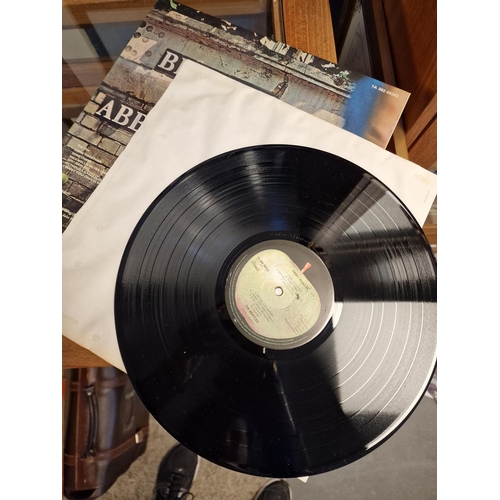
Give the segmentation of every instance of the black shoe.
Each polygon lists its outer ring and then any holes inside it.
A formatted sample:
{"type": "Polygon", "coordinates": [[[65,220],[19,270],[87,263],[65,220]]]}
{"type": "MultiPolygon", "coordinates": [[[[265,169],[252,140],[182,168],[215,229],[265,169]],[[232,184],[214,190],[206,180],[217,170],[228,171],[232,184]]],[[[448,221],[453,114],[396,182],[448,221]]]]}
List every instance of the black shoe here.
{"type": "Polygon", "coordinates": [[[283,480],[276,479],[272,480],[263,486],[256,494],[252,500],[291,500],[291,491],[289,486],[287,482],[283,480]]]}
{"type": "Polygon", "coordinates": [[[158,470],[155,488],[155,500],[186,500],[194,498],[189,491],[196,476],[199,464],[199,457],[182,445],[178,444],[171,449],[164,457],[161,462],[158,470]]]}

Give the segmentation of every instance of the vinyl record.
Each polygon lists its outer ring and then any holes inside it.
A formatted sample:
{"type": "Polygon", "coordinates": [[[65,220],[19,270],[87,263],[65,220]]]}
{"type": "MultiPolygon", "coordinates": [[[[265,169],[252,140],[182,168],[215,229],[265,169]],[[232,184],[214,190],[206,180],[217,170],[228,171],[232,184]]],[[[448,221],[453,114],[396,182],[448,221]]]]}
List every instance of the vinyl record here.
{"type": "Polygon", "coordinates": [[[381,182],[361,168],[344,159],[322,151],[286,145],[270,145],[241,149],[217,156],[189,170],[161,193],[138,223],[125,250],[118,275],[115,300],[115,318],[118,341],[124,364],[137,392],[152,415],[174,438],[202,457],[229,469],[253,475],[284,478],[314,475],[336,469],[366,455],[397,430],[420,401],[431,378],[436,360],[436,261],[420,227],[403,203],[381,182]]]}

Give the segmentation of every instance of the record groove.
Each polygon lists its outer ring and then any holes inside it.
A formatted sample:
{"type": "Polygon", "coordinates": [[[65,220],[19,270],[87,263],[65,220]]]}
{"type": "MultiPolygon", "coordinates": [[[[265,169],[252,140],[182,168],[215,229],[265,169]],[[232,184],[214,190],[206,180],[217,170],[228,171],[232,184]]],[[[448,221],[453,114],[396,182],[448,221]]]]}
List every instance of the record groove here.
{"type": "Polygon", "coordinates": [[[325,152],[295,146],[275,145],[240,149],[212,158],[188,171],[163,191],[138,222],[124,253],[117,280],[115,303],[115,321],[119,346],[128,375],[148,410],[173,437],[209,461],[239,472],[268,477],[293,477],[314,475],[338,468],[366,455],[398,429],[422,397],[433,373],[436,357],[436,263],[423,232],[403,203],[383,184],[361,168],[341,158],[325,152]]]}

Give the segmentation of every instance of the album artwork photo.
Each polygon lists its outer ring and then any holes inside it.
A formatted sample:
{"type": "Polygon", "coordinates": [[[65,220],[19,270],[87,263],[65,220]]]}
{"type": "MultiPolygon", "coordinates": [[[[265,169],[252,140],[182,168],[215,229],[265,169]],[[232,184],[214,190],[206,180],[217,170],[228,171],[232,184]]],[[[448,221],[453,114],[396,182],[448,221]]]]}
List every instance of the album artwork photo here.
{"type": "Polygon", "coordinates": [[[141,125],[147,115],[174,79],[183,61],[191,60],[263,92],[334,125],[342,128],[385,148],[410,96],[407,92],[302,51],[169,0],[160,0],[134,34],[114,65],[63,140],[63,172],[69,179],[63,187],[62,230],[66,228],[74,215],[85,202],[141,125]]]}

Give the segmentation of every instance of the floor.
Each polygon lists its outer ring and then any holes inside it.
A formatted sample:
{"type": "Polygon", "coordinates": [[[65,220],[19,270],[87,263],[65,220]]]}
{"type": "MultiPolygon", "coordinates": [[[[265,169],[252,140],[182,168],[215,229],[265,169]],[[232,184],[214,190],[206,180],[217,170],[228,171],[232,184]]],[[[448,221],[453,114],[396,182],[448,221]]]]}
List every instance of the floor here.
{"type": "MultiPolygon", "coordinates": [[[[401,428],[386,442],[371,453],[354,463],[326,474],[310,477],[305,483],[297,479],[289,480],[293,500],[327,499],[350,500],[382,499],[387,500],[429,500],[437,498],[437,448],[436,444],[437,404],[432,397],[424,397],[414,412],[401,428]]],[[[99,498],[103,500],[152,500],[157,467],[166,451],[177,442],[151,418],[151,434],[145,454],[135,461],[126,474],[122,475],[107,493],[99,498]]],[[[251,500],[254,494],[267,480],[230,471],[202,459],[198,474],[193,484],[192,492],[196,500],[251,500]]]]}

